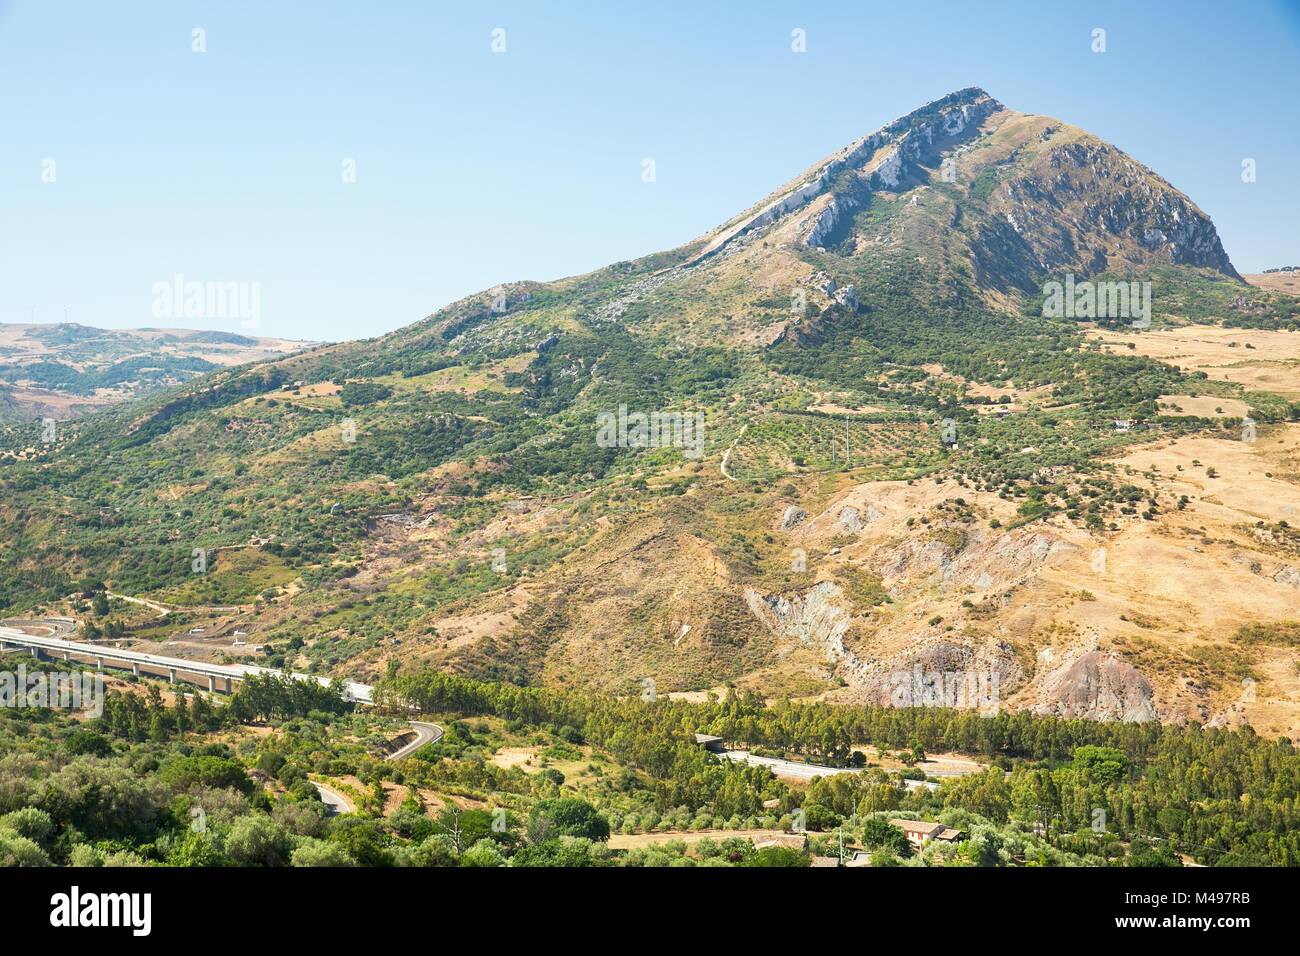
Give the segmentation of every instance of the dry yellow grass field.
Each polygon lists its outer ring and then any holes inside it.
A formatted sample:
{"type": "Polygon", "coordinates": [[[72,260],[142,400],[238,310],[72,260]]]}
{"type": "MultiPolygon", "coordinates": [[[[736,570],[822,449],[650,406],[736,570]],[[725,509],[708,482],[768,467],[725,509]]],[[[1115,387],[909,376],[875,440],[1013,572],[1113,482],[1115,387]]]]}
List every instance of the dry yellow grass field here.
{"type": "Polygon", "coordinates": [[[1295,295],[1300,295],[1300,271],[1283,272],[1254,274],[1243,275],[1243,278],[1250,284],[1270,291],[1283,292],[1295,295]]]}
{"type": "Polygon", "coordinates": [[[1272,392],[1293,399],[1300,397],[1300,332],[1225,328],[1201,325],[1189,325],[1168,329],[1159,329],[1136,334],[1131,332],[1089,329],[1087,335],[1105,344],[1110,351],[1146,356],[1190,372],[1204,371],[1210,380],[1237,383],[1249,389],[1272,392]]]}

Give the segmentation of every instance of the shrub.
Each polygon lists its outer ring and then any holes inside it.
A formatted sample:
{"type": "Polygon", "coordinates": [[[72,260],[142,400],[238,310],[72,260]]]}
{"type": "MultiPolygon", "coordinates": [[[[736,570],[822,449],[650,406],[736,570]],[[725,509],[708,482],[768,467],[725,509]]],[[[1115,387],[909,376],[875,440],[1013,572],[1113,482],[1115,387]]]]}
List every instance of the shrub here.
{"type": "Polygon", "coordinates": [[[528,833],[530,842],[537,843],[559,836],[583,837],[596,841],[606,841],[609,837],[609,825],[606,819],[598,813],[592,805],[576,798],[560,798],[541,801],[534,809],[528,821],[528,833]]]}
{"type": "Polygon", "coordinates": [[[303,839],[291,854],[291,865],[295,867],[351,867],[357,864],[344,847],[327,841],[309,837],[303,839]]]}
{"type": "Polygon", "coordinates": [[[291,849],[288,835],[284,828],[266,815],[257,814],[236,818],[227,839],[227,852],[233,862],[246,866],[282,866],[288,861],[291,849]]]}

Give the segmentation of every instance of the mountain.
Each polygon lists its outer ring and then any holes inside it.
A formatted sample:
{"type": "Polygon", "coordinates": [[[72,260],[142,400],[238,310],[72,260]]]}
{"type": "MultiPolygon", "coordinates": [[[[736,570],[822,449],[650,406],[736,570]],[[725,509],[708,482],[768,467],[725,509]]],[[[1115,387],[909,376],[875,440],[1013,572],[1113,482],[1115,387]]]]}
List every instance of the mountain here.
{"type": "Polygon", "coordinates": [[[1051,119],[1015,113],[978,89],[967,89],[940,99],[849,145],[705,239],[700,256],[712,255],[747,234],[783,219],[787,227],[774,230],[785,245],[855,254],[892,241],[880,228],[888,218],[901,217],[896,235],[942,244],[946,266],[969,268],[980,286],[1006,292],[1012,287],[1033,292],[1035,276],[1058,269],[1087,274],[1145,268],[1156,262],[1198,266],[1237,276],[1208,217],[1160,177],[1094,136],[1051,119]],[[896,209],[885,209],[890,197],[905,194],[909,201],[896,209]]]}
{"type": "MultiPolygon", "coordinates": [[[[187,608],[182,623],[207,622],[201,653],[248,654],[221,635],[249,630],[273,661],[361,678],[423,661],[469,676],[548,686],[689,695],[731,684],[770,696],[904,703],[916,672],[995,688],[1001,706],[1063,715],[1252,724],[1263,733],[1298,733],[1300,679],[1291,663],[1300,559],[1293,509],[1300,508],[1297,300],[1243,283],[1207,215],[1174,187],[1115,147],[1059,120],[1014,112],[976,88],[942,98],[850,144],[706,235],[675,249],[554,282],[517,281],[468,297],[382,338],[331,345],[208,375],[74,422],[47,444],[32,430],[12,434],[0,468],[0,596],[14,613],[61,608],[83,615],[95,586],[187,608]],[[1046,307],[1051,282],[1080,296],[1064,314],[1046,307]]],[[[127,640],[175,637],[148,607],[120,608],[127,640]]]]}
{"type": "Polygon", "coordinates": [[[66,419],[183,382],[219,368],[272,359],[309,347],[312,343],[253,337],[228,332],[169,329],[104,330],[71,323],[52,324],[0,324],[0,420],[66,419]]]}

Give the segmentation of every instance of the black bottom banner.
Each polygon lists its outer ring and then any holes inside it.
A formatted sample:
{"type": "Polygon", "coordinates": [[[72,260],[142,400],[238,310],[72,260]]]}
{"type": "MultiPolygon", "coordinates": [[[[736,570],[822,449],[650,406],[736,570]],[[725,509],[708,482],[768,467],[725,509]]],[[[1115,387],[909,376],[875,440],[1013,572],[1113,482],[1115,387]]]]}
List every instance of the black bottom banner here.
{"type": "Polygon", "coordinates": [[[1290,926],[1295,895],[1289,871],[1248,869],[973,869],[908,868],[775,872],[770,869],[206,869],[53,869],[0,871],[7,909],[24,922],[24,935],[76,936],[84,943],[96,936],[124,946],[217,939],[338,943],[349,936],[374,941],[393,931],[475,926],[510,934],[547,936],[563,926],[624,933],[637,926],[660,933],[681,919],[723,919],[731,935],[771,937],[837,927],[849,933],[892,922],[923,935],[943,923],[975,932],[1067,934],[1072,941],[1127,936],[1183,940],[1194,933],[1228,947],[1238,935],[1290,926]]]}

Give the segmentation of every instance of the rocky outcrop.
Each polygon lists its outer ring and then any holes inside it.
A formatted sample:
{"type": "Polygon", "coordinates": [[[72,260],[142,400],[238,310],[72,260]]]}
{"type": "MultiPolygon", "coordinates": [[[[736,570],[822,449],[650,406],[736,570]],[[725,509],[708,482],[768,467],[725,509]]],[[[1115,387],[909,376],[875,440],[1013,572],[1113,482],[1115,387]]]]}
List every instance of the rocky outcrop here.
{"type": "Polygon", "coordinates": [[[851,506],[845,506],[840,512],[836,524],[836,529],[839,533],[848,534],[857,534],[862,530],[863,524],[859,510],[851,506]]]}
{"type": "Polygon", "coordinates": [[[787,507],[780,521],[780,529],[784,531],[789,531],[808,518],[808,511],[794,505],[787,507]]]}
{"type": "Polygon", "coordinates": [[[1276,570],[1272,576],[1273,581],[1295,588],[1300,588],[1300,571],[1294,567],[1289,565],[1282,565],[1276,570]]]}
{"type": "Polygon", "coordinates": [[[751,589],[745,592],[745,601],[756,616],[777,636],[796,639],[805,644],[824,647],[832,660],[857,660],[844,648],[843,637],[850,625],[850,616],[839,603],[843,596],[839,586],[831,582],[821,582],[802,595],[790,598],[774,595],[766,597],[751,589]]]}
{"type": "Polygon", "coordinates": [[[987,713],[1000,711],[1003,697],[1024,682],[1023,670],[1010,645],[1001,641],[970,643],[941,639],[874,663],[858,677],[857,686],[866,691],[869,701],[885,706],[904,707],[933,706],[974,709],[987,713]]]}
{"type": "Polygon", "coordinates": [[[843,606],[844,597],[841,588],[832,582],[821,582],[801,595],[787,598],[779,595],[765,596],[749,589],[744,597],[753,614],[775,635],[821,649],[843,679],[872,702],[887,706],[942,706],[997,711],[1003,695],[1023,683],[1024,674],[1009,644],[999,641],[970,644],[941,639],[885,659],[870,660],[857,656],[843,643],[852,619],[843,606]]]}
{"type": "MultiPolygon", "coordinates": [[[[918,181],[928,178],[928,172],[917,168],[918,163],[937,160],[940,147],[949,144],[1002,106],[982,91],[969,90],[929,105],[900,120],[851,149],[854,159],[864,161],[873,159],[882,148],[889,148],[869,172],[862,170],[866,180],[850,191],[836,194],[815,219],[804,240],[809,247],[825,248],[845,216],[862,206],[872,190],[897,190],[906,181],[918,181]]],[[[850,307],[857,308],[855,299],[850,307]]]]}
{"type": "Polygon", "coordinates": [[[814,219],[805,241],[807,245],[817,247],[824,247],[832,234],[841,221],[843,216],[857,204],[834,197],[814,219]]]}
{"type": "Polygon", "coordinates": [[[1043,273],[1072,272],[1082,277],[1109,271],[1139,270],[1153,264],[1168,263],[1208,268],[1239,279],[1210,218],[1175,188],[1113,146],[1079,131],[1075,139],[1056,145],[1004,171],[988,200],[988,215],[979,226],[972,252],[981,282],[998,287],[1018,286],[1029,291],[1043,273]]]}
{"type": "Polygon", "coordinates": [[[1090,650],[1064,663],[1046,676],[1042,683],[1043,702],[1035,708],[1037,712],[1069,717],[1136,722],[1153,721],[1157,719],[1152,686],[1137,668],[1115,655],[1099,650],[1090,650]]]}
{"type": "Polygon", "coordinates": [[[636,281],[622,288],[615,297],[602,304],[588,316],[589,321],[598,324],[605,324],[620,321],[628,308],[665,284],[680,278],[687,273],[683,266],[675,266],[657,272],[636,281]]]}
{"type": "MultiPolygon", "coordinates": [[[[877,188],[894,188],[905,176],[908,164],[917,160],[943,140],[956,137],[1003,106],[979,88],[969,88],[948,95],[921,108],[854,142],[837,153],[808,179],[792,185],[756,211],[715,235],[694,258],[695,262],[717,253],[736,238],[763,227],[800,208],[831,189],[840,173],[863,167],[876,158],[881,149],[892,145],[892,151],[879,160],[871,171],[869,181],[877,188]]],[[[861,196],[837,194],[813,222],[805,240],[808,245],[819,246],[830,236],[843,215],[858,206],[861,196]]]]}
{"type": "Polygon", "coordinates": [[[851,624],[850,614],[841,604],[844,598],[841,588],[832,582],[821,582],[803,594],[788,598],[777,595],[764,596],[753,590],[746,590],[744,599],[757,618],[776,636],[791,639],[795,639],[808,646],[822,649],[828,661],[835,664],[848,683],[858,685],[869,681],[873,666],[846,649],[844,638],[851,624]]]}
{"type": "Polygon", "coordinates": [[[936,528],[932,537],[910,536],[890,552],[879,571],[883,577],[915,586],[939,586],[945,588],[968,586],[979,589],[1014,586],[1056,557],[1076,550],[1075,546],[1064,541],[1051,532],[1022,530],[995,534],[984,531],[967,532],[964,528],[936,528]]]}

